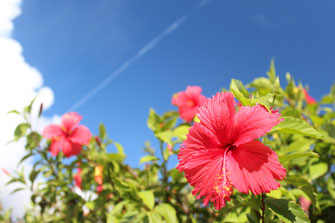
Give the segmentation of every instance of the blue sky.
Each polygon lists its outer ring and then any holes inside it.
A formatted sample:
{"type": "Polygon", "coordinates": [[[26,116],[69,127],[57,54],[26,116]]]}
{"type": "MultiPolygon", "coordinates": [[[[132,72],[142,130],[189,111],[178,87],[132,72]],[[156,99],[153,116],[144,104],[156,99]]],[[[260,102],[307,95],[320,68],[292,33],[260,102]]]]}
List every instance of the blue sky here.
{"type": "Polygon", "coordinates": [[[250,82],[256,77],[264,75],[269,66],[271,58],[275,58],[277,72],[280,76],[282,82],[285,82],[285,73],[289,72],[298,80],[309,85],[311,95],[317,99],[329,92],[330,85],[335,81],[335,2],[331,0],[317,1],[231,1],[215,0],[198,10],[194,10],[200,1],[182,0],[147,0],[143,1],[107,0],[59,0],[55,1],[37,0],[25,0],[22,5],[22,14],[15,21],[15,28],[13,36],[24,48],[23,54],[28,63],[39,69],[43,75],[44,84],[53,90],[55,97],[54,105],[44,114],[51,116],[55,114],[61,115],[144,46],[179,18],[186,15],[188,19],[181,26],[163,39],[151,50],[133,64],[96,95],[76,110],[83,116],[83,123],[96,133],[100,122],[105,123],[110,137],[124,146],[128,156],[127,163],[136,166],[143,153],[143,145],[146,140],[155,141],[153,135],[146,125],[149,108],[155,108],[159,113],[176,108],[171,105],[171,98],[174,93],[184,90],[187,85],[200,85],[203,89],[203,94],[209,97],[213,95],[223,87],[229,88],[230,78],[240,79],[244,84],[250,82]]]}

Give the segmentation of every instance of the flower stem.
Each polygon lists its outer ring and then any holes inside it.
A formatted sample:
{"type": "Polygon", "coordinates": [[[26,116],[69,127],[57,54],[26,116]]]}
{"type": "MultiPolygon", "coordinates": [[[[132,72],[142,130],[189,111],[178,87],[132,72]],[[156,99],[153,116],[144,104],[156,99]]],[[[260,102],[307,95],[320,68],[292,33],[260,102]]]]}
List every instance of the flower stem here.
{"type": "Polygon", "coordinates": [[[261,211],[262,209],[261,218],[261,223],[265,223],[265,203],[264,201],[266,196],[265,193],[262,193],[261,198],[261,211]]]}

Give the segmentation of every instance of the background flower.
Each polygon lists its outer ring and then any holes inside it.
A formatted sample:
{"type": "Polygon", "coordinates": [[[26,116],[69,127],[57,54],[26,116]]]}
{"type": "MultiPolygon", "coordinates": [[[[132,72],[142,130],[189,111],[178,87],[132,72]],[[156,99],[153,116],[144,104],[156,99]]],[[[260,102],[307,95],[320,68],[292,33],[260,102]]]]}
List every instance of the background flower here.
{"type": "Polygon", "coordinates": [[[73,155],[78,155],[82,149],[82,145],[87,145],[91,138],[91,134],[88,128],[83,125],[79,125],[80,121],[82,118],[79,114],[73,112],[67,113],[62,116],[61,121],[62,125],[53,124],[46,126],[43,131],[42,135],[46,138],[52,140],[49,150],[54,157],[58,154],[61,148],[65,157],[69,157],[73,155]]]}
{"type": "Polygon", "coordinates": [[[181,118],[187,122],[191,122],[195,116],[197,112],[198,107],[202,105],[203,105],[206,100],[206,97],[202,95],[201,94],[202,89],[200,87],[196,86],[187,86],[186,91],[180,92],[174,95],[172,99],[172,104],[178,107],[178,110],[181,118]]]}

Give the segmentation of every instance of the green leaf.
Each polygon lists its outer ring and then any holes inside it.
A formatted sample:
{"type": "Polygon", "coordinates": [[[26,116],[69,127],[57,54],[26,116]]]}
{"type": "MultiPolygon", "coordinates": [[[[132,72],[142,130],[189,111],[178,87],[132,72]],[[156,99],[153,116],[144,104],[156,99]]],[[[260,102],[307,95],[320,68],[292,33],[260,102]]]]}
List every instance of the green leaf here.
{"type": "Polygon", "coordinates": [[[19,124],[16,128],[14,133],[15,137],[14,140],[16,141],[18,140],[25,135],[27,131],[30,127],[30,124],[28,123],[21,123],[23,124],[19,124]]]}
{"type": "Polygon", "coordinates": [[[107,137],[106,133],[106,129],[104,125],[101,123],[99,126],[99,136],[101,140],[105,139],[107,137]]]}
{"type": "Polygon", "coordinates": [[[121,144],[120,144],[116,142],[114,142],[114,146],[115,146],[119,154],[125,155],[124,150],[121,144]]]}
{"type": "Polygon", "coordinates": [[[249,99],[251,105],[254,105],[259,104],[265,106],[268,111],[270,112],[271,104],[273,100],[273,94],[271,93],[269,93],[264,96],[251,99],[249,99]]]}
{"type": "Polygon", "coordinates": [[[155,161],[153,160],[157,160],[159,159],[155,156],[149,155],[145,156],[144,156],[141,158],[139,163],[141,164],[146,162],[155,161]]]}
{"type": "Polygon", "coordinates": [[[277,125],[272,128],[271,132],[280,132],[294,134],[298,134],[307,136],[320,139],[327,141],[329,141],[325,136],[315,129],[307,122],[303,120],[287,116],[285,116],[283,121],[282,121],[277,125]]]}
{"type": "Polygon", "coordinates": [[[32,106],[37,97],[35,97],[28,106],[25,107],[24,110],[25,113],[29,113],[30,115],[32,107],[32,106]]]}
{"type": "Polygon", "coordinates": [[[93,210],[94,210],[95,206],[95,203],[92,201],[87,201],[85,204],[88,209],[93,210]]]}
{"type": "Polygon", "coordinates": [[[333,198],[334,200],[335,198],[335,183],[332,177],[333,176],[330,176],[327,181],[327,188],[329,192],[329,193],[333,198]]]}
{"type": "Polygon", "coordinates": [[[114,161],[123,162],[126,157],[124,154],[114,153],[110,153],[108,154],[107,155],[108,159],[112,161],[114,161]]]}
{"type": "Polygon", "coordinates": [[[285,150],[285,153],[287,153],[299,151],[305,151],[309,150],[312,144],[315,143],[315,140],[311,140],[304,138],[296,140],[290,144],[289,145],[285,150]]]}
{"type": "Polygon", "coordinates": [[[162,223],[162,219],[158,213],[154,212],[147,212],[148,222],[151,223],[162,223]]]}
{"type": "Polygon", "coordinates": [[[40,170],[37,170],[33,169],[30,174],[29,177],[29,178],[31,182],[32,183],[33,183],[40,172],[40,170]]]}
{"type": "Polygon", "coordinates": [[[175,209],[169,204],[165,203],[162,203],[155,207],[155,212],[159,213],[164,219],[165,219],[166,223],[176,223],[178,222],[177,218],[177,214],[175,209]]]}
{"type": "Polygon", "coordinates": [[[185,140],[186,138],[186,136],[188,133],[190,126],[186,125],[181,125],[177,127],[173,130],[173,137],[181,138],[181,139],[185,140]]]}
{"type": "Polygon", "coordinates": [[[260,78],[257,78],[253,80],[253,82],[249,84],[249,87],[253,87],[258,89],[262,89],[262,88],[271,90],[271,92],[274,86],[272,82],[267,78],[263,77],[260,78]]]}
{"type": "Polygon", "coordinates": [[[282,163],[303,157],[318,157],[320,156],[316,153],[309,151],[296,151],[298,152],[294,152],[289,154],[283,155],[279,155],[279,159],[281,163],[282,163]]]}
{"type": "Polygon", "coordinates": [[[12,191],[11,194],[13,194],[20,191],[25,190],[25,188],[21,187],[23,188],[18,188],[12,191]]]}
{"type": "Polygon", "coordinates": [[[157,129],[157,124],[160,123],[160,118],[157,114],[154,109],[151,108],[149,113],[149,117],[147,123],[148,127],[153,131],[155,132],[157,129]]]}
{"type": "Polygon", "coordinates": [[[281,220],[287,223],[294,223],[292,222],[301,223],[310,222],[310,221],[306,214],[295,202],[287,200],[281,199],[267,199],[266,202],[267,207],[281,220]]]}
{"type": "Polygon", "coordinates": [[[19,162],[17,166],[18,166],[24,161],[28,158],[36,154],[33,153],[29,153],[23,157],[19,162]]]}
{"type": "Polygon", "coordinates": [[[245,95],[249,95],[243,86],[243,85],[240,81],[233,79],[231,80],[230,89],[231,91],[237,99],[238,100],[243,104],[241,105],[251,105],[250,101],[248,99],[245,95]]]}
{"type": "Polygon", "coordinates": [[[16,110],[12,110],[7,113],[9,114],[19,114],[21,113],[16,110]]]}
{"type": "Polygon", "coordinates": [[[141,198],[143,202],[148,208],[152,210],[154,207],[155,202],[154,197],[154,195],[152,191],[140,191],[142,192],[138,192],[139,197],[141,198]]]}
{"type": "Polygon", "coordinates": [[[237,208],[233,211],[228,213],[226,217],[224,218],[224,222],[228,222],[241,223],[248,222],[247,214],[250,213],[250,208],[243,208],[241,211],[241,208],[237,208]]]}
{"type": "Polygon", "coordinates": [[[168,131],[163,131],[155,134],[156,137],[162,141],[168,143],[168,144],[172,144],[173,132],[172,130],[166,130],[168,131]]]}
{"type": "Polygon", "coordinates": [[[309,198],[312,201],[313,205],[316,205],[316,195],[314,191],[314,188],[310,182],[306,179],[300,176],[287,176],[287,177],[284,181],[289,184],[296,186],[296,187],[304,192],[309,198]]]}
{"type": "Polygon", "coordinates": [[[28,149],[32,149],[38,146],[39,145],[42,138],[40,134],[36,132],[32,132],[27,136],[27,140],[26,147],[28,149]]]}
{"type": "Polygon", "coordinates": [[[268,76],[270,81],[273,83],[275,82],[276,78],[276,73],[275,68],[274,59],[272,59],[270,64],[270,68],[268,72],[267,73],[268,76]]]}
{"type": "Polygon", "coordinates": [[[311,177],[312,181],[313,180],[327,173],[328,169],[328,165],[325,163],[321,162],[319,163],[315,163],[311,165],[309,169],[311,177]]]}

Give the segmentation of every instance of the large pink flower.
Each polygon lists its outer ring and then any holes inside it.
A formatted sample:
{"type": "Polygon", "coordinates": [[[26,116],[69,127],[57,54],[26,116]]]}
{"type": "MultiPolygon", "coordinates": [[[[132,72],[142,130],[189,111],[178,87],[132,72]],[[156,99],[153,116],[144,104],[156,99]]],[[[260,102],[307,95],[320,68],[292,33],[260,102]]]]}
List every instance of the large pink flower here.
{"type": "Polygon", "coordinates": [[[269,192],[280,187],[280,183],[275,180],[282,180],[286,175],[286,169],[279,163],[277,154],[259,141],[257,139],[269,131],[274,126],[280,122],[280,114],[276,111],[268,112],[262,105],[256,105],[252,107],[244,106],[236,113],[235,110],[235,101],[232,93],[227,92],[218,94],[212,98],[207,100],[204,106],[200,107],[198,114],[201,123],[195,123],[190,129],[186,139],[182,145],[178,154],[179,164],[176,168],[184,172],[189,183],[194,186],[193,195],[197,195],[197,199],[204,197],[203,204],[206,206],[210,200],[217,210],[225,206],[225,201],[230,200],[230,196],[233,192],[233,187],[243,193],[249,193],[250,190],[255,195],[269,192]]]}
{"type": "Polygon", "coordinates": [[[172,100],[172,104],[178,107],[179,113],[181,118],[184,120],[188,122],[192,121],[196,114],[199,106],[203,105],[206,100],[206,97],[202,95],[201,94],[202,89],[200,87],[196,86],[188,86],[186,90],[187,91],[177,93],[177,94],[173,96],[172,100]]]}
{"type": "Polygon", "coordinates": [[[61,120],[62,124],[61,125],[53,124],[46,126],[43,131],[42,135],[46,138],[52,140],[52,142],[49,149],[52,155],[56,156],[61,148],[65,157],[69,157],[73,155],[78,155],[82,149],[82,145],[87,145],[91,138],[91,134],[89,130],[86,126],[80,125],[79,124],[82,117],[76,113],[72,112],[71,113],[67,113],[62,116],[61,120]]]}

